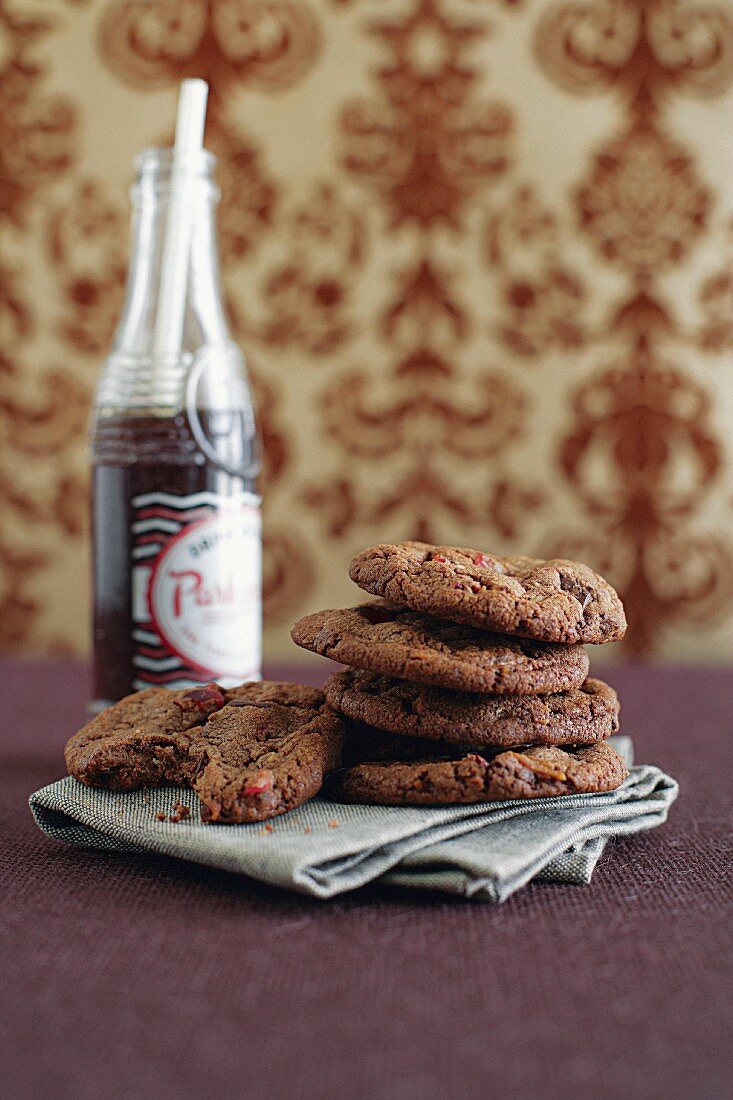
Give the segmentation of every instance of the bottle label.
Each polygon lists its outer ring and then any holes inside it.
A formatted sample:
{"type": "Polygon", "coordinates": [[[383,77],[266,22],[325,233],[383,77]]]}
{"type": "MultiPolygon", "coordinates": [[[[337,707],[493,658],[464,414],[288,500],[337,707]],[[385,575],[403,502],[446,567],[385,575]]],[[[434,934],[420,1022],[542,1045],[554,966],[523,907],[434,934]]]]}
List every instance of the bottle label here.
{"type": "Polygon", "coordinates": [[[135,688],[139,690],[150,686],[183,687],[214,680],[227,687],[261,677],[261,525],[259,497],[249,493],[225,497],[208,491],[183,496],[164,493],[148,493],[133,499],[133,546],[132,555],[135,688]]]}

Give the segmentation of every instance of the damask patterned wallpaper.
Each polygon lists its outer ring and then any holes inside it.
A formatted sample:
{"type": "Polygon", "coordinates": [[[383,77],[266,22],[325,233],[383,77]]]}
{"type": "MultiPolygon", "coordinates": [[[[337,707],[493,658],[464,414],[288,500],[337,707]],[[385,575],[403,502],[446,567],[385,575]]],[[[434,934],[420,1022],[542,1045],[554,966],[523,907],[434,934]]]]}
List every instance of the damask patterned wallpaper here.
{"type": "Polygon", "coordinates": [[[726,0],[74,0],[0,0],[0,122],[2,459],[0,465],[0,636],[5,650],[76,653],[87,648],[86,420],[92,387],[120,306],[128,243],[127,186],[133,157],[142,146],[170,140],[178,80],[195,74],[211,82],[207,145],[220,156],[222,254],[232,319],[255,381],[266,448],[266,597],[269,656],[294,656],[287,625],[304,611],[354,599],[344,566],[352,553],[372,541],[419,537],[496,549],[582,557],[610,574],[626,600],[631,626],[625,650],[678,660],[730,659],[733,654],[733,4],[726,0]]]}

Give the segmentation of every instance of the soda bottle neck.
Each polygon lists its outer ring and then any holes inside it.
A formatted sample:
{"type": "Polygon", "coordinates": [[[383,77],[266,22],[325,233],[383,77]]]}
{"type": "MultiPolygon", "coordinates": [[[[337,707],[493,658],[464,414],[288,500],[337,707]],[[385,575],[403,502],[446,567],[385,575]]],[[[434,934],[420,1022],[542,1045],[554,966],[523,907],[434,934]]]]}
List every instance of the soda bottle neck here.
{"type": "MultiPolygon", "coordinates": [[[[138,176],[132,189],[133,217],[133,241],[125,304],[113,348],[113,354],[127,354],[137,357],[152,356],[155,328],[160,299],[161,268],[171,190],[172,152],[163,148],[145,151],[137,160],[138,176]]],[[[196,181],[190,258],[181,348],[183,358],[191,355],[202,345],[228,343],[229,333],[222,307],[215,219],[215,210],[219,195],[213,179],[214,157],[204,151],[196,181]]]]}
{"type": "Polygon", "coordinates": [[[190,258],[187,273],[184,318],[180,353],[161,355],[157,321],[160,298],[161,269],[168,226],[172,158],[170,150],[149,150],[138,159],[138,178],[132,192],[134,238],[125,305],[111,353],[107,359],[97,387],[91,425],[94,463],[129,463],[165,455],[171,461],[209,466],[231,476],[253,482],[258,473],[259,455],[252,402],[241,353],[231,341],[221,302],[214,213],[218,192],[212,178],[214,157],[203,152],[195,177],[192,209],[190,258]]]}

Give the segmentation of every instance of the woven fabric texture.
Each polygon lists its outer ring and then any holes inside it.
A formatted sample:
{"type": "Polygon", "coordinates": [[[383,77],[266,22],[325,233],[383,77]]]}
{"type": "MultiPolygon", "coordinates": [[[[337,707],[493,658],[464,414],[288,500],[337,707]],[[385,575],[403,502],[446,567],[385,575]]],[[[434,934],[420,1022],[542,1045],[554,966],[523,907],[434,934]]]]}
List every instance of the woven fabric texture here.
{"type": "MultiPolygon", "coordinates": [[[[28,808],[28,796],[61,775],[64,740],[83,722],[88,693],[87,674],[81,664],[0,662],[3,716],[0,746],[0,1024],[4,1095],[30,1100],[52,1093],[60,1100],[191,1098],[220,1095],[405,1100],[567,1098],[681,1100],[726,1097],[730,1082],[729,952],[733,879],[730,873],[730,791],[724,764],[730,751],[732,676],[724,671],[628,667],[602,671],[623,699],[622,721],[641,761],[652,761],[679,780],[681,793],[663,827],[607,843],[589,887],[535,880],[500,905],[466,903],[454,894],[374,883],[326,901],[184,860],[142,852],[111,852],[55,842],[38,829],[28,808]]],[[[268,669],[271,678],[303,679],[303,669],[268,669]]]]}
{"type": "MultiPolygon", "coordinates": [[[[181,858],[249,876],[270,884],[326,899],[381,878],[416,887],[442,890],[478,899],[502,901],[537,875],[574,883],[588,882],[602,849],[592,842],[661,825],[677,793],[677,783],[653,766],[636,767],[619,790],[608,794],[431,808],[342,805],[320,797],[265,824],[217,827],[201,823],[198,801],[192,791],[175,787],[120,793],[90,788],[68,777],[33,794],[29,801],[38,825],[51,836],[75,844],[126,852],[142,850],[181,858]],[[190,816],[175,824],[169,820],[176,800],[189,808],[190,816]]],[[[612,739],[628,762],[633,750],[629,738],[612,739]]]]}

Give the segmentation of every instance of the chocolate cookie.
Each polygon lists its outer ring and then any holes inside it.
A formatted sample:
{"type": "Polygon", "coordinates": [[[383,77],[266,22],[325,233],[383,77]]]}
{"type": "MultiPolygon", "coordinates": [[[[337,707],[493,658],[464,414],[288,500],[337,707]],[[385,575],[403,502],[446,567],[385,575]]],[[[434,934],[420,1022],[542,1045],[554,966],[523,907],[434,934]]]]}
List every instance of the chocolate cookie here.
{"type": "Polygon", "coordinates": [[[437,619],[384,602],[373,601],[350,609],[326,610],[301,618],[292,629],[291,636],[298,645],[342,663],[424,684],[457,690],[493,693],[549,693],[580,686],[588,675],[589,657],[583,646],[564,646],[493,634],[465,625],[437,619]]]}
{"type": "Polygon", "coordinates": [[[549,695],[511,695],[495,696],[452,692],[391,679],[359,670],[349,670],[331,675],[325,686],[328,701],[336,709],[350,718],[399,735],[480,746],[503,747],[532,744],[540,745],[585,744],[602,740],[618,730],[619,703],[615,691],[600,680],[589,678],[580,688],[549,695]]]}
{"type": "Polygon", "coordinates": [[[625,634],[626,624],[623,606],[616,592],[606,581],[584,564],[561,559],[542,560],[524,557],[497,557],[471,549],[429,545],[420,541],[397,544],[384,544],[366,549],[350,562],[350,577],[365,591],[384,597],[401,606],[482,629],[565,644],[614,642],[625,634]]]}
{"type": "Polygon", "coordinates": [[[96,717],[68,742],[64,756],[70,774],[86,784],[124,790],[167,783],[190,784],[202,802],[202,820],[229,823],[263,820],[289,810],[317,793],[327,772],[339,763],[344,734],[342,721],[326,703],[322,692],[299,685],[257,681],[225,692],[215,685],[175,693],[155,688],[131,695],[96,717]]]}
{"type": "Polygon", "coordinates": [[[196,767],[192,787],[203,804],[202,817],[206,822],[236,823],[264,820],[292,809],[316,795],[326,774],[339,764],[344,736],[343,725],[338,717],[324,701],[323,693],[295,685],[268,684],[260,691],[255,690],[261,685],[244,685],[224,709],[213,714],[188,751],[196,767]]]}
{"type": "Polygon", "coordinates": [[[192,769],[187,750],[190,730],[205,723],[209,715],[226,704],[225,694],[216,684],[175,692],[162,688],[150,688],[126,697],[97,715],[68,741],[64,755],[68,774],[89,785],[106,787],[116,790],[126,790],[169,783],[183,784],[188,781],[192,769]]]}
{"type": "Polygon", "coordinates": [[[473,753],[452,760],[438,759],[415,761],[361,763],[340,772],[333,779],[330,793],[342,802],[393,805],[434,805],[559,796],[582,793],[599,793],[613,790],[621,785],[628,773],[622,758],[606,743],[566,750],[553,747],[535,747],[520,751],[504,751],[490,759],[473,753]]]}

